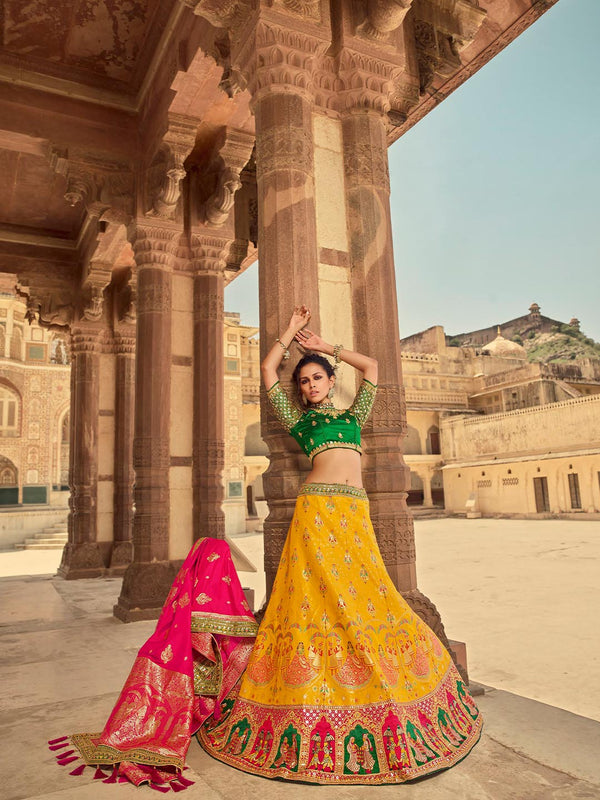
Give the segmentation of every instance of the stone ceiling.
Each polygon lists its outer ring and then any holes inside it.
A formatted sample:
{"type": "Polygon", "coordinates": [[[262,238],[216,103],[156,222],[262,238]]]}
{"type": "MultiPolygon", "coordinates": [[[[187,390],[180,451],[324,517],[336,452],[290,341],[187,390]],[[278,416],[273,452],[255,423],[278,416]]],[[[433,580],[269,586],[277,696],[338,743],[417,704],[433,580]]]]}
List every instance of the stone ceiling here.
{"type": "MultiPolygon", "coordinates": [[[[0,11],[0,271],[13,272],[15,263],[48,265],[54,260],[73,266],[82,255],[91,199],[98,205],[105,201],[106,186],[119,201],[129,192],[132,210],[135,199],[136,168],[145,167],[170,134],[169,147],[210,148],[210,139],[224,125],[251,136],[254,129],[248,91],[226,92],[221,83],[223,68],[218,48],[226,33],[218,16],[209,21],[189,8],[201,0],[4,0],[0,11]],[[185,130],[193,132],[183,143],[176,138],[185,130]]],[[[485,20],[458,55],[450,52],[451,74],[434,66],[431,80],[419,94],[413,57],[411,92],[416,92],[416,105],[389,128],[389,142],[395,141],[549,8],[554,0],[414,0],[412,14],[423,13],[437,4],[443,12],[459,6],[485,20]]],[[[230,0],[202,0],[201,4],[219,8],[232,6],[230,0]]],[[[268,5],[287,4],[287,0],[273,0],[268,5]]]]}
{"type": "Polygon", "coordinates": [[[101,87],[132,94],[138,90],[163,29],[176,0],[4,0],[4,12],[1,19],[2,31],[2,46],[0,50],[0,64],[5,77],[15,70],[25,70],[41,76],[78,82],[91,87],[101,87]]]}

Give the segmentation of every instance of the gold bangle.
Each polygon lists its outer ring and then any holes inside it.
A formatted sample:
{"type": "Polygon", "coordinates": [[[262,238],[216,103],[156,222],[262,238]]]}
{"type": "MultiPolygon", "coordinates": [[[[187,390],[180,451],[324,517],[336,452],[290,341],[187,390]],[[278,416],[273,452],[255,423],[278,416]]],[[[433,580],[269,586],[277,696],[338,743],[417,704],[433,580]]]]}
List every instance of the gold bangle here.
{"type": "Polygon", "coordinates": [[[284,360],[288,360],[290,357],[290,353],[288,348],[278,337],[276,340],[280,345],[282,348],[284,352],[283,357],[284,360]]]}
{"type": "Polygon", "coordinates": [[[333,349],[334,365],[334,369],[336,369],[340,362],[341,361],[340,356],[340,352],[343,348],[343,344],[336,344],[333,349]]]}

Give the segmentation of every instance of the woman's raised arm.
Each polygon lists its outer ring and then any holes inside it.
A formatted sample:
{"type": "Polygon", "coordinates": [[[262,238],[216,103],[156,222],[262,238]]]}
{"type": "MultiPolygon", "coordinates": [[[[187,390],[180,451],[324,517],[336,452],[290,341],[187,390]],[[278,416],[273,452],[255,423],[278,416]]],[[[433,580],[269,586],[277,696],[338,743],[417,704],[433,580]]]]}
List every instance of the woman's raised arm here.
{"type": "Polygon", "coordinates": [[[298,331],[294,338],[299,342],[303,348],[330,356],[333,356],[336,361],[343,361],[363,373],[363,377],[371,383],[377,386],[378,372],[378,360],[354,351],[348,350],[339,345],[332,345],[325,342],[321,337],[307,329],[298,331]]]}
{"type": "Polygon", "coordinates": [[[278,380],[278,369],[283,359],[289,356],[289,346],[296,336],[310,320],[310,310],[304,305],[295,308],[286,331],[276,340],[272,348],[267,354],[261,364],[261,371],[263,382],[267,390],[271,388],[278,380]]]}

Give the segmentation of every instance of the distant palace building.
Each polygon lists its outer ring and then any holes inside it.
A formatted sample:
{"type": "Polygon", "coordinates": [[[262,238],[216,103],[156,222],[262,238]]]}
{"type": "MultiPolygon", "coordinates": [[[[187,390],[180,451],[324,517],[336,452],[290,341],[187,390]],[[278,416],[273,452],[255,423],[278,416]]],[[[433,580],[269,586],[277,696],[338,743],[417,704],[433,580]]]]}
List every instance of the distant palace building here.
{"type": "MultiPolygon", "coordinates": [[[[410,503],[443,504],[448,512],[494,514],[534,514],[600,511],[600,358],[585,358],[549,363],[528,362],[525,347],[506,338],[501,332],[520,338],[534,332],[553,333],[564,324],[541,316],[538,304],[530,306],[530,314],[499,326],[448,338],[439,325],[401,340],[402,360],[407,406],[408,432],[404,449],[406,461],[411,469],[410,503]]],[[[579,320],[572,319],[568,326],[579,329],[579,320]]]]}
{"type": "MultiPolygon", "coordinates": [[[[26,304],[14,295],[14,281],[0,277],[0,509],[21,508],[28,511],[33,529],[40,529],[55,518],[44,513],[41,506],[66,506],[68,491],[70,372],[66,344],[61,336],[26,319],[26,304]]],[[[0,517],[0,546],[11,545],[31,530],[26,524],[15,525],[13,515],[0,517]]],[[[66,508],[61,516],[66,518],[66,508]]]]}

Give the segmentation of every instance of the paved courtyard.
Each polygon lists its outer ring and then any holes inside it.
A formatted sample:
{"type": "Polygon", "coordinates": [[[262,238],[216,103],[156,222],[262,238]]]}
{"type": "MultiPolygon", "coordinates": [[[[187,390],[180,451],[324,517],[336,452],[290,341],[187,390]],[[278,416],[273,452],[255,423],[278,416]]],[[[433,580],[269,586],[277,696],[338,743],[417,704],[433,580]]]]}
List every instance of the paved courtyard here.
{"type": "MultiPolygon", "coordinates": [[[[193,741],[188,755],[189,777],[196,781],[184,797],[239,800],[259,793],[265,798],[339,798],[383,800],[401,795],[409,800],[580,800],[600,797],[600,647],[597,634],[599,603],[600,526],[599,522],[436,519],[416,522],[420,589],[438,604],[450,638],[467,641],[470,678],[491,688],[478,701],[486,720],[483,739],[471,756],[452,770],[428,780],[401,787],[320,787],[272,782],[239,773],[209,758],[193,741]]],[[[51,577],[59,561],[61,551],[0,553],[0,603],[2,608],[0,710],[2,799],[45,798],[68,800],[154,796],[150,790],[93,782],[91,770],[76,779],[57,767],[45,744],[47,739],[78,730],[96,730],[102,727],[138,648],[153,629],[152,621],[121,625],[110,614],[121,585],[118,579],[65,582],[51,577]]],[[[261,563],[261,536],[239,536],[234,541],[257,565],[261,563]]],[[[243,584],[253,586],[259,602],[265,591],[262,575],[241,574],[243,584]]]]}

